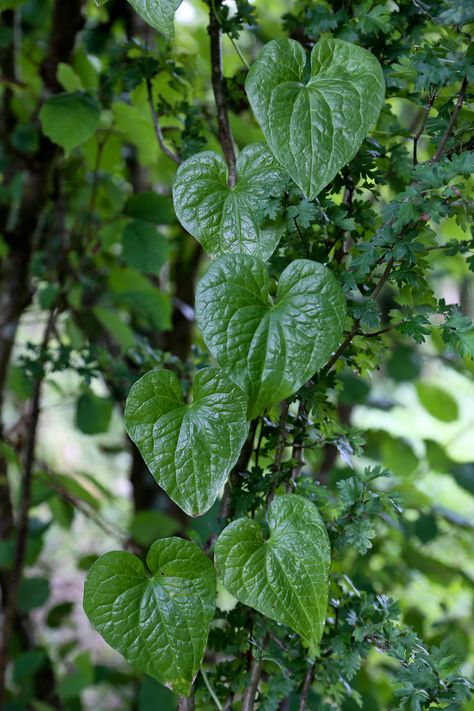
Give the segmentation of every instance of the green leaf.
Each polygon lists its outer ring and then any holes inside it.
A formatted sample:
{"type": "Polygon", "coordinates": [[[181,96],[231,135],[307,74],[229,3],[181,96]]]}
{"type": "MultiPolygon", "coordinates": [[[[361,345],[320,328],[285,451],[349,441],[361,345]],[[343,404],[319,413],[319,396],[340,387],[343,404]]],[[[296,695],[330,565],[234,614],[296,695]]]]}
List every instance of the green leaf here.
{"type": "Polygon", "coordinates": [[[100,107],[92,97],[85,93],[77,91],[72,93],[62,93],[51,96],[44,103],[39,114],[43,132],[50,140],[62,147],[68,155],[74,148],[87,140],[94,132],[99,124],[100,116],[100,107]]]}
{"type": "Polygon", "coordinates": [[[174,27],[173,25],[175,13],[183,0],[128,0],[129,3],[138,14],[152,27],[160,32],[167,37],[172,37],[174,33],[174,27]]]}
{"type": "Polygon", "coordinates": [[[449,423],[457,420],[459,412],[458,405],[455,399],[446,391],[436,386],[425,383],[417,383],[416,389],[419,400],[427,412],[435,418],[441,421],[449,423]]]}
{"type": "Polygon", "coordinates": [[[198,285],[196,297],[196,317],[208,348],[234,382],[246,392],[249,398],[249,419],[253,419],[265,409],[294,393],[323,366],[340,342],[346,311],[345,299],[342,290],[332,272],[321,264],[307,260],[295,260],[285,269],[280,278],[275,299],[270,296],[271,281],[264,263],[253,256],[232,254],[215,259],[198,285]]]}
{"type": "Polygon", "coordinates": [[[113,403],[109,398],[105,398],[95,395],[91,390],[87,390],[78,398],[76,408],[76,426],[82,433],[90,435],[102,433],[108,430],[112,413],[113,403]]]}
{"type": "Polygon", "coordinates": [[[193,390],[193,402],[189,405],[185,402],[177,375],[169,370],[153,370],[144,375],[131,389],[125,408],[125,422],[128,433],[139,449],[146,463],[157,482],[177,504],[183,510],[190,516],[202,515],[212,506],[231,469],[236,462],[248,432],[248,424],[246,420],[246,401],[242,392],[217,368],[207,368],[198,372],[195,378],[193,390]]]}
{"type": "Polygon", "coordinates": [[[43,606],[50,594],[50,588],[48,579],[39,577],[29,577],[22,580],[18,596],[18,609],[23,613],[29,612],[30,610],[43,606]]]}
{"type": "Polygon", "coordinates": [[[307,81],[306,55],[302,46],[293,39],[279,39],[267,43],[248,73],[245,86],[250,103],[272,152],[307,197],[314,198],[356,154],[362,142],[376,122],[383,104],[385,88],[382,70],[377,58],[364,49],[341,40],[325,39],[317,43],[311,52],[311,65],[307,81]]]}
{"type": "Polygon", "coordinates": [[[121,653],[130,664],[166,685],[176,693],[188,695],[192,681],[196,675],[205,650],[210,624],[214,615],[216,587],[215,573],[211,561],[194,543],[177,538],[168,538],[154,542],[146,558],[147,571],[142,562],[134,555],[124,552],[111,552],[101,557],[93,564],[85,582],[84,595],[84,609],[92,624],[109,645],[121,653]]]}
{"type": "Polygon", "coordinates": [[[305,639],[313,650],[320,640],[324,629],[328,591],[328,577],[330,562],[330,546],[325,526],[315,505],[300,496],[285,495],[274,499],[268,511],[267,518],[270,534],[266,539],[261,525],[252,519],[245,518],[234,521],[222,532],[216,544],[215,557],[217,571],[226,589],[242,603],[254,608],[266,616],[288,625],[305,639]]]}
{"type": "Polygon", "coordinates": [[[249,253],[266,260],[272,255],[282,235],[283,224],[265,222],[261,202],[271,195],[281,193],[286,179],[284,173],[264,144],[252,144],[243,149],[237,161],[237,182],[235,187],[228,187],[226,163],[218,154],[208,151],[194,155],[182,164],[177,172],[173,190],[174,205],[177,216],[184,228],[198,240],[210,255],[220,255],[231,252],[249,253]]]}
{"type": "Polygon", "coordinates": [[[166,239],[151,223],[138,219],[133,219],[126,226],[122,235],[123,255],[123,259],[128,266],[133,267],[143,272],[151,274],[159,275],[161,269],[168,259],[168,244],[166,239]]]}
{"type": "Polygon", "coordinates": [[[160,511],[154,510],[145,510],[137,512],[134,516],[131,526],[131,534],[134,541],[143,546],[148,546],[157,539],[174,535],[182,528],[182,524],[172,517],[160,511]]]}
{"type": "Polygon", "coordinates": [[[158,194],[151,191],[143,191],[145,192],[136,193],[130,196],[127,201],[124,208],[124,213],[128,216],[137,218],[159,225],[168,225],[173,224],[176,220],[173,209],[171,197],[158,194]]]}

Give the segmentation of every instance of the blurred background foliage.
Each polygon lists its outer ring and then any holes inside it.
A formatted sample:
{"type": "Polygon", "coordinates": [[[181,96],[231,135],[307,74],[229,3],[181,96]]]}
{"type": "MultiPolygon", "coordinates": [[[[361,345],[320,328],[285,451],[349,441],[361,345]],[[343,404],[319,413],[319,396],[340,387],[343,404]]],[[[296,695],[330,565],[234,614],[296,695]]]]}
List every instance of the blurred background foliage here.
{"type": "MultiPolygon", "coordinates": [[[[0,576],[3,605],[20,529],[20,482],[36,404],[38,410],[24,568],[18,591],[18,608],[9,653],[5,709],[167,710],[177,701],[154,681],[136,674],[91,630],[81,606],[83,578],[94,557],[114,548],[144,552],[156,538],[179,533],[202,544],[218,526],[216,507],[197,521],[188,519],[157,486],[123,430],[123,404],[131,384],[148,369],[163,364],[176,369],[185,383],[209,358],[193,325],[194,286],[206,263],[198,244],[179,227],[170,198],[176,163],[207,147],[220,152],[210,82],[208,8],[204,2],[184,0],[176,16],[176,36],[171,44],[150,30],[123,0],[112,0],[101,6],[79,0],[0,0],[1,116],[0,179],[0,576]],[[152,113],[158,114],[166,152],[157,137],[152,113]]],[[[260,0],[256,4],[241,0],[217,5],[223,36],[226,96],[237,147],[261,139],[242,88],[247,68],[265,41],[288,34],[310,48],[319,37],[331,35],[369,47],[384,66],[388,99],[378,124],[353,161],[314,202],[289,189],[285,205],[269,194],[266,214],[286,220],[287,231],[270,265],[276,274],[293,258],[308,256],[331,264],[346,286],[359,327],[348,351],[304,396],[305,411],[291,403],[287,426],[291,442],[304,444],[304,461],[297,487],[321,506],[335,541],[333,608],[328,623],[334,642],[310,695],[310,709],[474,708],[454,683],[444,701],[439,680],[459,666],[466,677],[472,677],[474,658],[474,414],[472,298],[474,243],[471,232],[473,112],[467,86],[453,129],[442,146],[464,79],[472,80],[472,3],[447,0],[327,2],[260,0]],[[394,641],[390,660],[384,653],[399,618],[433,649],[434,668],[402,662],[406,650],[418,643],[413,636],[394,641]],[[371,284],[372,268],[397,238],[396,272],[375,301],[367,288],[353,298],[355,283],[371,284]],[[443,160],[429,164],[440,148],[443,160]]],[[[211,634],[209,678],[219,696],[234,677],[236,694],[246,684],[248,641],[242,609],[221,590],[218,618],[211,634]]],[[[302,661],[274,623],[265,654],[261,710],[297,708],[297,690],[289,670],[301,675],[302,661]]],[[[260,424],[258,448],[234,498],[236,513],[252,511],[265,494],[274,454],[279,412],[269,412],[260,424]]],[[[201,676],[196,689],[197,709],[215,708],[201,676]]],[[[260,615],[255,616],[252,641],[261,645],[260,615]]],[[[296,464],[288,450],[283,470],[296,464]]]]}

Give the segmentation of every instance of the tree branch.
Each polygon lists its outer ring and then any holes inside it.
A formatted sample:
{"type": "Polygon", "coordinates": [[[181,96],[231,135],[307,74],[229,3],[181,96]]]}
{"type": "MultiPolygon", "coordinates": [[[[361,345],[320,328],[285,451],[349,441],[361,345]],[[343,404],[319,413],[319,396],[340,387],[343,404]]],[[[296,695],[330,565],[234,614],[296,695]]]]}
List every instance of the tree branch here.
{"type": "Polygon", "coordinates": [[[310,689],[314,679],[315,669],[315,663],[311,663],[308,668],[305,677],[299,705],[299,711],[305,711],[307,706],[307,702],[310,689]]]}
{"type": "Polygon", "coordinates": [[[194,687],[189,697],[180,696],[179,699],[177,711],[194,711],[195,707],[195,702],[194,687]]]}
{"type": "Polygon", "coordinates": [[[447,128],[441,140],[437,150],[430,162],[434,163],[438,162],[442,155],[446,144],[452,132],[463,103],[468,87],[468,81],[466,75],[463,80],[457,102],[452,114],[447,128]]]}
{"type": "Polygon", "coordinates": [[[424,111],[422,121],[420,126],[418,130],[413,139],[413,165],[417,165],[418,160],[417,155],[418,142],[425,128],[428,117],[437,95],[434,91],[430,96],[424,111]]]}
{"type": "Polygon", "coordinates": [[[250,669],[250,681],[249,685],[246,689],[243,697],[241,711],[253,711],[256,696],[263,666],[263,662],[254,657],[250,669]]]}
{"type": "Polygon", "coordinates": [[[221,31],[220,25],[214,10],[213,2],[210,3],[210,10],[208,32],[210,39],[211,71],[211,78],[217,113],[218,132],[218,136],[224,155],[228,170],[228,182],[231,187],[234,187],[236,183],[236,157],[233,139],[228,114],[227,105],[224,92],[224,83],[222,54],[221,31]]]}
{"type": "MultiPolygon", "coordinates": [[[[22,579],[28,536],[29,512],[31,501],[31,492],[35,451],[36,435],[40,411],[41,394],[44,377],[43,372],[36,381],[33,392],[24,455],[24,463],[20,491],[20,508],[18,516],[16,541],[13,558],[13,563],[9,579],[8,594],[4,613],[2,641],[0,647],[0,709],[2,709],[5,701],[5,677],[9,656],[9,652],[17,611],[19,587],[22,579]]],[[[57,313],[56,308],[52,308],[44,333],[40,351],[40,361],[44,361],[57,313]]]]}

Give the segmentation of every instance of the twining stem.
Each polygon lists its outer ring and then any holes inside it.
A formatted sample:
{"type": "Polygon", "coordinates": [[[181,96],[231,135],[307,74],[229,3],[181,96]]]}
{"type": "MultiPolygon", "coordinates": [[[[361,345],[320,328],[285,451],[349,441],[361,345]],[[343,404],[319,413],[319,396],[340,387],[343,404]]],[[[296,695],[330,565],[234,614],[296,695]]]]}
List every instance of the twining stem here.
{"type": "Polygon", "coordinates": [[[254,656],[250,669],[250,680],[243,697],[241,711],[253,711],[256,696],[263,666],[263,660],[257,660],[254,656]]]}
{"type": "Polygon", "coordinates": [[[223,707],[218,698],[209,680],[206,672],[202,664],[200,668],[201,674],[207,689],[218,711],[223,711],[223,707]]]}
{"type": "Polygon", "coordinates": [[[178,165],[180,165],[181,161],[179,157],[166,145],[153,100],[151,79],[147,78],[146,81],[148,102],[150,107],[154,127],[158,142],[161,149],[165,155],[178,165]]]}
{"type": "MultiPolygon", "coordinates": [[[[31,494],[35,456],[35,450],[36,436],[40,412],[41,396],[44,372],[36,380],[33,391],[24,454],[23,469],[20,488],[20,500],[17,524],[17,532],[12,565],[9,581],[3,621],[3,633],[0,648],[0,709],[4,709],[5,697],[5,678],[13,632],[17,613],[19,589],[23,574],[28,537],[29,513],[31,502],[31,494]]],[[[53,331],[58,311],[54,307],[50,312],[44,332],[40,350],[40,362],[44,363],[50,338],[53,331]]]]}
{"type": "Polygon", "coordinates": [[[434,156],[430,162],[435,164],[441,158],[446,144],[452,132],[463,103],[468,87],[468,81],[466,75],[463,80],[457,102],[452,114],[447,128],[438,146],[438,148],[434,156]]]}
{"type": "Polygon", "coordinates": [[[214,3],[211,1],[210,8],[208,31],[210,38],[211,72],[211,78],[216,107],[218,128],[218,138],[223,151],[228,170],[228,182],[231,187],[234,187],[236,183],[236,157],[233,139],[228,115],[227,104],[224,92],[223,62],[222,55],[221,28],[216,14],[214,10],[214,3]]]}
{"type": "Polygon", "coordinates": [[[179,699],[177,711],[195,711],[195,704],[194,687],[191,693],[188,697],[180,696],[179,699]]]}
{"type": "Polygon", "coordinates": [[[289,404],[287,400],[283,400],[281,404],[279,431],[275,454],[275,457],[272,469],[274,476],[273,480],[266,498],[266,504],[267,510],[270,505],[274,497],[277,484],[278,475],[281,471],[283,453],[286,446],[286,429],[289,410],[289,404]]]}
{"type": "Polygon", "coordinates": [[[430,96],[424,111],[422,120],[419,128],[413,139],[413,165],[417,165],[418,159],[417,154],[418,142],[425,128],[428,117],[437,95],[434,91],[430,96]]]}

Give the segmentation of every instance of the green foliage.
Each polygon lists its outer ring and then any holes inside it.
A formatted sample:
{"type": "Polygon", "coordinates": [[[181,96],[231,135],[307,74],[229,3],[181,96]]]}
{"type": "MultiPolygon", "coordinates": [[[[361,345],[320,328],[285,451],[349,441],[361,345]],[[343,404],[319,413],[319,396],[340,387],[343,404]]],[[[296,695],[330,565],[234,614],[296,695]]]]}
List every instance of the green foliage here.
{"type": "Polygon", "coordinates": [[[243,255],[229,255],[215,260],[198,286],[196,297],[197,320],[208,348],[231,378],[247,393],[249,400],[249,419],[253,419],[267,408],[294,393],[323,365],[340,342],[345,314],[345,300],[336,279],[323,265],[307,260],[296,260],[281,274],[276,292],[272,299],[272,285],[265,264],[254,257],[243,255]]]}
{"type": "Polygon", "coordinates": [[[378,118],[384,100],[384,82],[381,68],[375,57],[363,49],[341,41],[325,40],[318,43],[311,52],[311,66],[308,70],[304,48],[294,40],[280,39],[268,43],[252,67],[246,80],[246,90],[253,110],[272,152],[307,197],[314,198],[355,155],[365,137],[378,118]]]}
{"type": "Polygon", "coordinates": [[[128,661],[163,683],[167,684],[177,693],[188,694],[204,653],[210,624],[214,614],[215,576],[212,564],[194,544],[177,538],[167,538],[154,543],[145,559],[149,574],[140,560],[129,553],[111,552],[102,557],[91,567],[85,583],[84,608],[93,625],[110,645],[122,653],[128,661]]]}
{"type": "Polygon", "coordinates": [[[237,459],[247,434],[246,403],[241,391],[229,381],[219,369],[209,368],[197,372],[193,385],[193,401],[188,405],[184,400],[179,381],[175,373],[167,370],[154,370],[143,376],[133,387],[128,398],[125,413],[125,422],[130,436],[139,448],[144,459],[157,481],[174,501],[190,516],[202,515],[211,507],[237,459]]]}
{"type": "Polygon", "coordinates": [[[43,133],[55,143],[62,147],[68,153],[91,137],[97,128],[100,117],[100,108],[96,100],[83,92],[78,91],[71,93],[56,94],[46,100],[40,111],[40,117],[43,133]]]}
{"type": "Polygon", "coordinates": [[[174,31],[174,15],[183,0],[127,0],[133,8],[149,25],[168,37],[172,36],[174,31]]]}
{"type": "Polygon", "coordinates": [[[247,518],[235,520],[221,533],[217,542],[215,552],[217,570],[225,588],[241,602],[252,607],[271,618],[284,623],[300,634],[310,647],[310,653],[314,654],[322,635],[325,620],[324,613],[327,602],[330,551],[328,537],[322,520],[316,507],[301,497],[293,495],[275,497],[268,510],[267,519],[269,535],[265,536],[260,524],[247,518]]]}
{"type": "Polygon", "coordinates": [[[287,178],[264,144],[252,144],[242,149],[237,161],[237,183],[232,187],[228,185],[226,165],[220,156],[211,152],[199,153],[186,161],[179,167],[173,187],[174,206],[177,216],[184,228],[199,241],[210,255],[222,255],[230,252],[252,254],[266,261],[275,250],[282,235],[283,225],[265,219],[262,209],[262,201],[271,195],[280,196],[287,178]]]}

